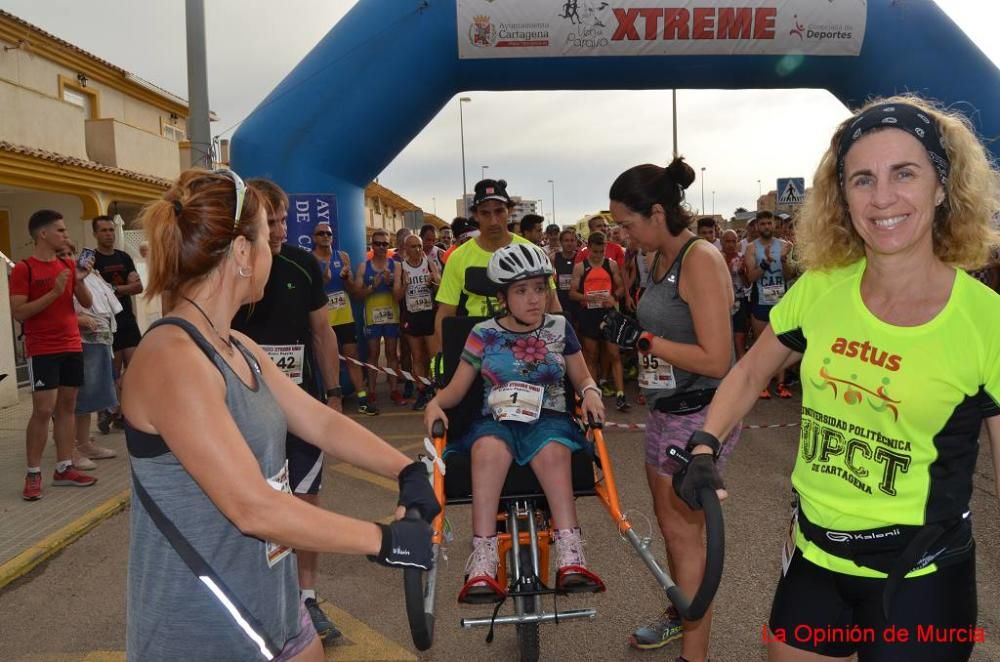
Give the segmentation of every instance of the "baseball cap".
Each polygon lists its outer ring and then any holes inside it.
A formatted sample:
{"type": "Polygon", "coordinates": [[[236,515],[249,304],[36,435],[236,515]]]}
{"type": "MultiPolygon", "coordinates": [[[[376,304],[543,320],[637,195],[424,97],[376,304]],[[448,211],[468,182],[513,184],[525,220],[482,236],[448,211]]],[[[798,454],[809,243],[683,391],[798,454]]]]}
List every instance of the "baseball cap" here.
{"type": "Polygon", "coordinates": [[[473,202],[470,208],[474,210],[479,204],[488,200],[497,200],[507,204],[513,203],[511,199],[507,193],[506,189],[507,183],[505,180],[498,180],[487,179],[479,181],[475,186],[473,202]]]}
{"type": "Polygon", "coordinates": [[[465,235],[472,232],[477,232],[477,226],[466,218],[458,217],[451,223],[451,229],[455,238],[461,238],[465,235]]]}

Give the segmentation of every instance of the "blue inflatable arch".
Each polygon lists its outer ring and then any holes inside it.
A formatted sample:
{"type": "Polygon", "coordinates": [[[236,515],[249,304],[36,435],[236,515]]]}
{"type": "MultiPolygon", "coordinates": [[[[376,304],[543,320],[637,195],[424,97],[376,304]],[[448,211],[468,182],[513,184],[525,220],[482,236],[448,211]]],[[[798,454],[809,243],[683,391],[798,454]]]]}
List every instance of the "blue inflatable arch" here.
{"type": "Polygon", "coordinates": [[[859,56],[806,56],[789,68],[787,55],[576,57],[496,59],[459,59],[456,0],[361,0],[243,122],[233,139],[232,166],[244,176],[269,176],[290,192],[331,193],[337,195],[340,245],[356,259],[364,252],[363,190],[456,94],[468,90],[524,90],[825,88],[851,108],[870,97],[912,90],[950,104],[961,103],[984,138],[1000,137],[1000,72],[932,0],[868,0],[866,35],[859,56]]]}

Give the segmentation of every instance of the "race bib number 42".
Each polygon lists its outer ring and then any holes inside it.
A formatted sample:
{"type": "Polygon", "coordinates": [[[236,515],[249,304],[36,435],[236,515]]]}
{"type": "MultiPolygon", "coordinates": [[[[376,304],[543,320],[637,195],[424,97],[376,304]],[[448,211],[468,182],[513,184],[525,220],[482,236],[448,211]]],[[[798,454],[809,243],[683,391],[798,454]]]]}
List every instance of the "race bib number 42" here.
{"type": "Polygon", "coordinates": [[[261,348],[266,352],[273,363],[288,377],[297,384],[302,384],[303,377],[304,345],[298,344],[294,345],[261,345],[261,348]]]}
{"type": "Polygon", "coordinates": [[[672,366],[664,360],[649,353],[639,352],[640,369],[638,379],[639,387],[645,389],[676,389],[676,383],[672,366]]]}
{"type": "Polygon", "coordinates": [[[493,388],[488,399],[488,404],[495,420],[504,421],[532,422],[538,420],[541,412],[544,393],[544,387],[523,382],[513,381],[499,387],[493,388]]]}

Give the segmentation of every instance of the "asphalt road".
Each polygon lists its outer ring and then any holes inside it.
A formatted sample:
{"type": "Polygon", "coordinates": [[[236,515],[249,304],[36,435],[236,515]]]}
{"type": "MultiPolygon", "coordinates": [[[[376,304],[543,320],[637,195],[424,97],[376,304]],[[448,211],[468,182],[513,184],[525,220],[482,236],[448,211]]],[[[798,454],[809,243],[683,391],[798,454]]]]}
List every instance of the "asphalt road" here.
{"type": "MultiPolygon", "coordinates": [[[[0,660],[123,660],[128,529],[127,512],[108,520],[59,555],[0,592],[0,660]]],[[[761,639],[780,565],[781,540],[787,524],[790,489],[788,477],[793,463],[798,429],[787,428],[747,430],[729,465],[727,481],[731,496],[725,505],[727,548],[725,576],[717,597],[712,660],[737,661],[766,659],[761,639]]],[[[512,626],[498,626],[495,641],[485,644],[485,629],[461,630],[459,618],[487,615],[487,608],[459,606],[456,601],[469,548],[470,514],[467,505],[448,510],[456,537],[439,572],[436,639],[432,650],[418,656],[411,645],[404,615],[401,574],[373,565],[364,559],[328,555],[321,557],[319,591],[329,613],[345,632],[345,642],[328,650],[330,660],[422,660],[461,661],[478,658],[517,659],[516,639],[512,626]]],[[[608,583],[605,595],[560,598],[560,608],[592,606],[599,611],[595,620],[542,625],[542,659],[597,660],[672,659],[680,653],[678,643],[657,652],[644,653],[628,649],[627,634],[663,609],[665,598],[630,546],[621,539],[597,499],[583,499],[577,502],[591,566],[608,583]]],[[[980,458],[973,505],[978,543],[979,623],[986,631],[986,643],[977,647],[973,660],[1000,660],[1000,512],[987,444],[980,458]]],[[[612,429],[607,436],[620,488],[622,503],[640,534],[651,532],[659,558],[663,559],[663,543],[652,529],[652,510],[643,472],[643,433],[612,429]]],[[[364,518],[381,519],[390,514],[396,500],[392,483],[329,462],[325,471],[324,506],[364,518]]],[[[388,408],[384,416],[363,419],[370,428],[413,455],[422,439],[419,414],[388,408]]],[[[788,423],[797,421],[798,400],[760,402],[746,424],[788,423]]],[[[623,422],[644,422],[643,410],[635,408],[627,416],[612,412],[610,419],[623,422]]]]}

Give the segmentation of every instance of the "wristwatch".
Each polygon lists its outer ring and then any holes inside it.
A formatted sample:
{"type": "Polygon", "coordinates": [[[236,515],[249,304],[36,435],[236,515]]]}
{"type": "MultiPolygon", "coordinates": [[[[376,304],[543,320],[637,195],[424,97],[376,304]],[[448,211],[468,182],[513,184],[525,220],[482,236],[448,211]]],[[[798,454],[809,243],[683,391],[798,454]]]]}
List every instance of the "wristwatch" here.
{"type": "Polygon", "coordinates": [[[337,386],[332,388],[327,389],[325,393],[327,398],[336,397],[342,397],[342,387],[337,386]]]}
{"type": "Polygon", "coordinates": [[[711,434],[702,430],[696,430],[690,436],[685,450],[690,453],[696,446],[701,445],[709,446],[712,450],[713,457],[717,459],[721,451],[721,443],[718,438],[711,434]]]}
{"type": "Polygon", "coordinates": [[[647,352],[650,350],[652,341],[655,336],[649,331],[644,331],[640,336],[636,343],[636,347],[643,352],[647,352]]]}

